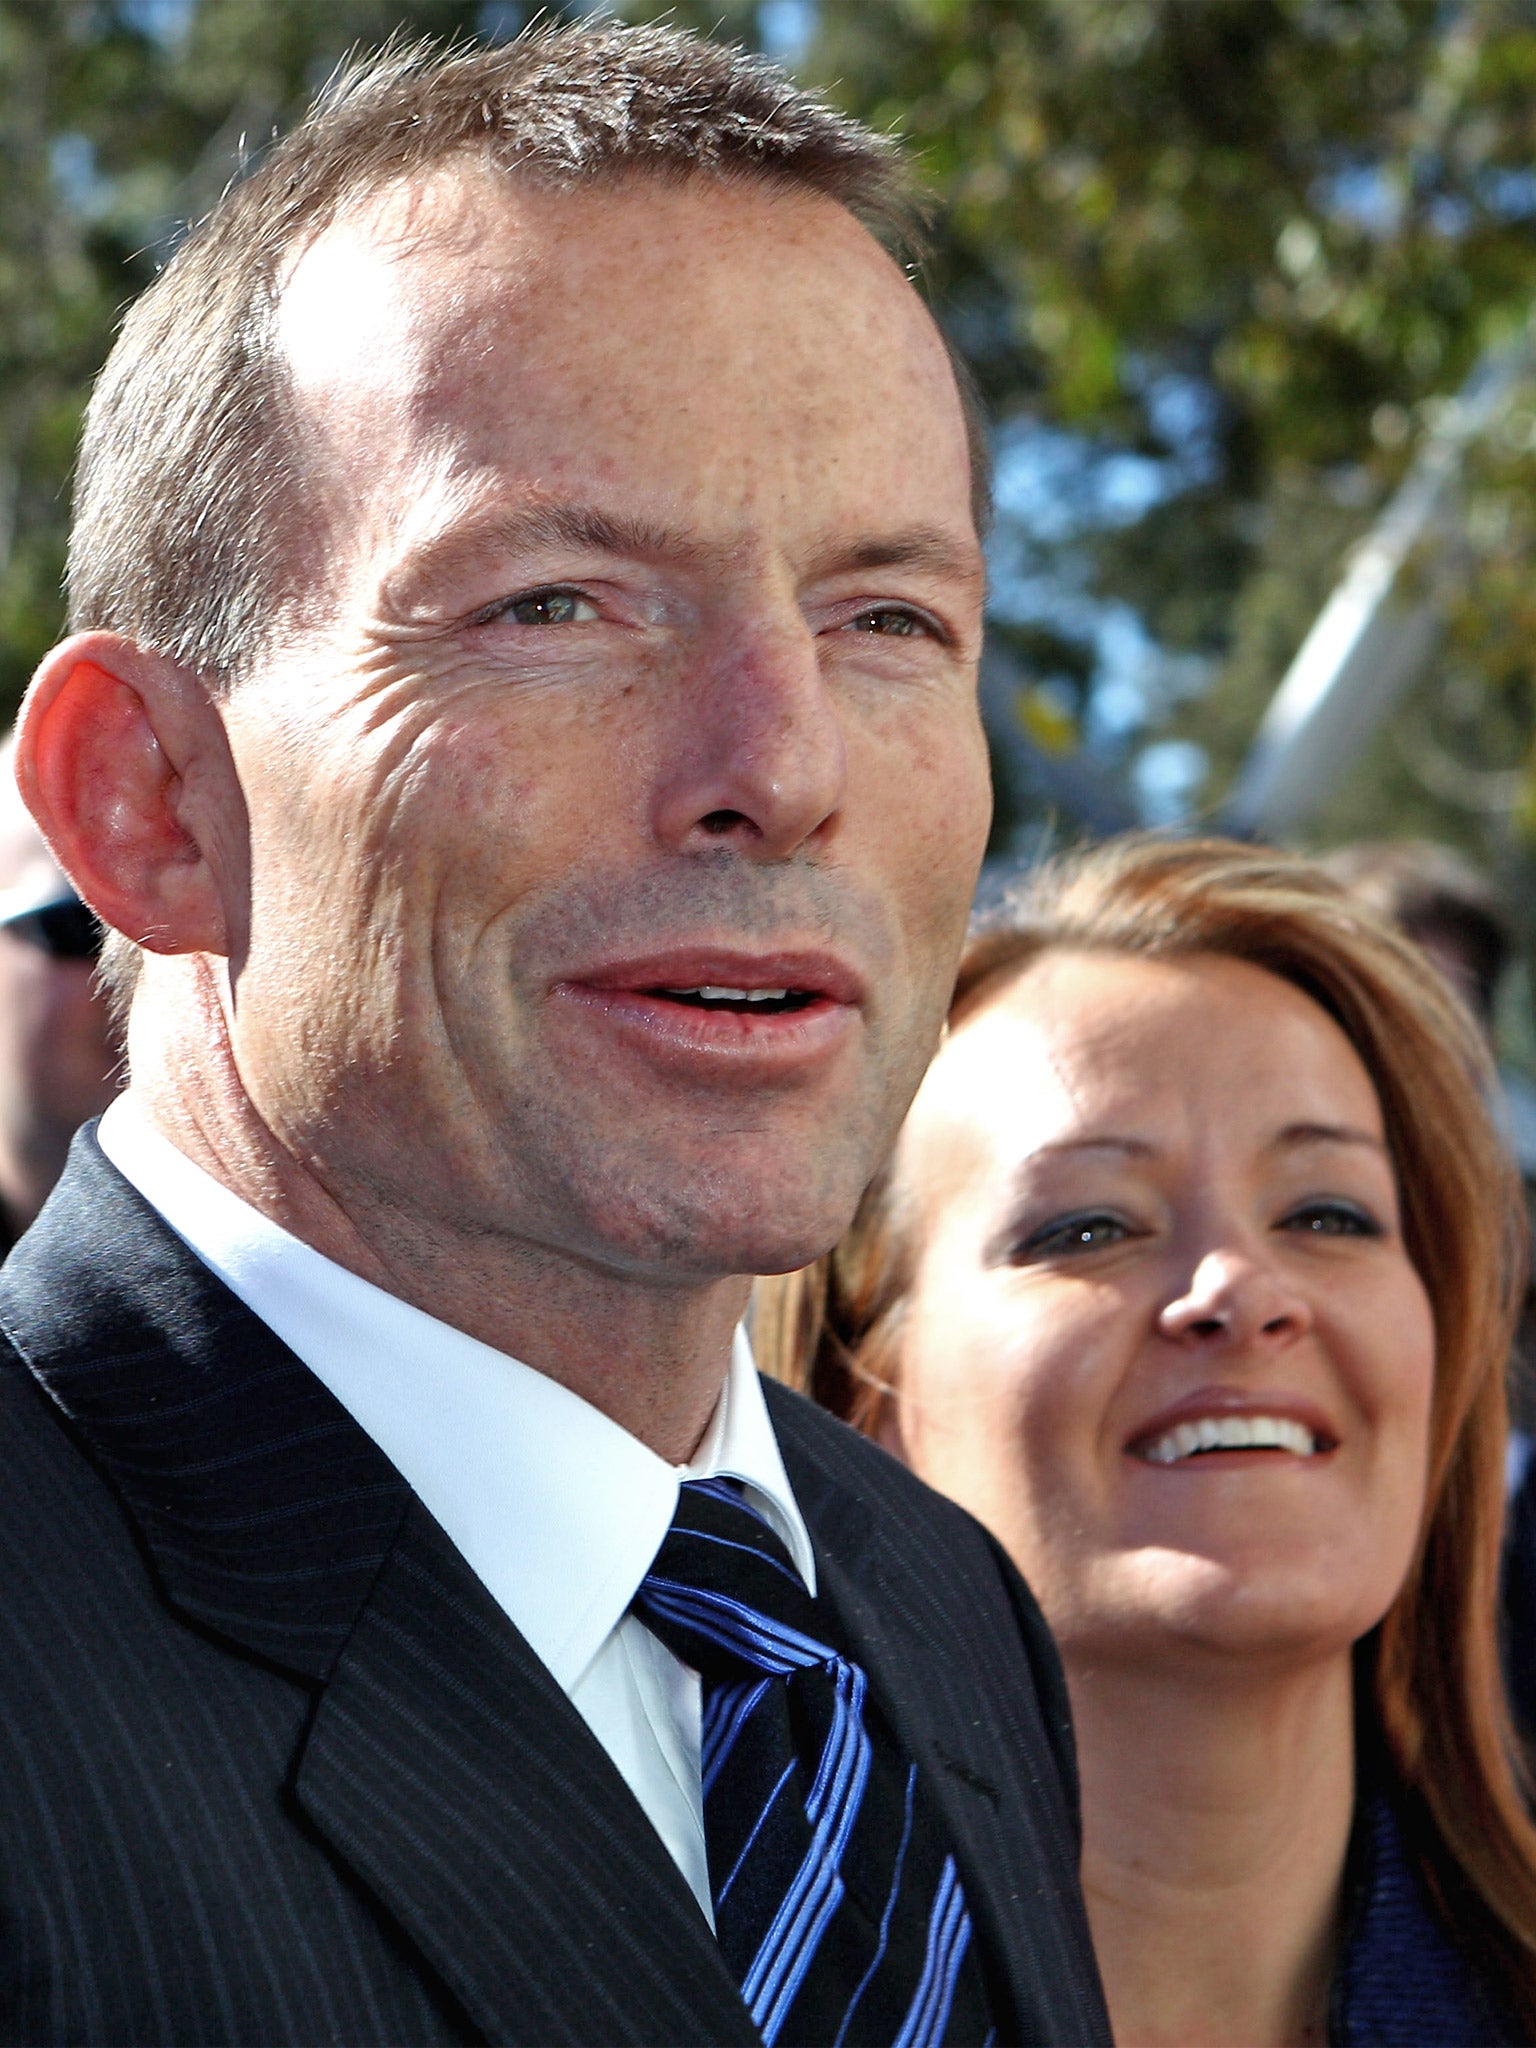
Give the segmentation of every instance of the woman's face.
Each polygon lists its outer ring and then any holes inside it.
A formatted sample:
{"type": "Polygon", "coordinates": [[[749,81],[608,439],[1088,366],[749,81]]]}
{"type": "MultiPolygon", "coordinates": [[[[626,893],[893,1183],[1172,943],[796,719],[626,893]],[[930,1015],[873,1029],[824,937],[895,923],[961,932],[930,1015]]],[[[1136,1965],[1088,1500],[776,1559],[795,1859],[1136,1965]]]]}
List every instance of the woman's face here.
{"type": "Polygon", "coordinates": [[[897,1184],[913,1204],[919,1254],[892,1427],[908,1463],[990,1526],[1031,1581],[1071,1665],[1230,1651],[1286,1663],[1339,1654],[1381,1618],[1409,1570],[1423,1507],[1434,1354],[1431,1307],[1402,1241],[1396,1188],[1374,1084],[1339,1026],[1295,987],[1247,963],[1216,956],[1173,962],[1058,952],[1002,985],[950,1036],[923,1085],[900,1143],[897,1184]]]}

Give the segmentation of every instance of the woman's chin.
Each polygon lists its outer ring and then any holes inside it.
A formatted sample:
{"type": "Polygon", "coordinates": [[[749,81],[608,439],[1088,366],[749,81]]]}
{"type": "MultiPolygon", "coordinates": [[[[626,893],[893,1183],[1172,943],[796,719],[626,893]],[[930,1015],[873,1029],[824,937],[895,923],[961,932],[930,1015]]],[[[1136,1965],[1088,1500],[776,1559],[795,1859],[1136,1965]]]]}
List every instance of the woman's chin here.
{"type": "Polygon", "coordinates": [[[1197,1664],[1209,1678],[1230,1658],[1234,1678],[1274,1677],[1341,1657],[1382,1618],[1396,1592],[1396,1574],[1389,1582],[1376,1559],[1358,1573],[1343,1567],[1337,1553],[1215,1555],[1149,1547],[1104,1561],[1074,1598],[1054,1602],[1053,1624],[1068,1669],[1123,1667],[1150,1676],[1159,1669],[1180,1670],[1197,1664]]]}

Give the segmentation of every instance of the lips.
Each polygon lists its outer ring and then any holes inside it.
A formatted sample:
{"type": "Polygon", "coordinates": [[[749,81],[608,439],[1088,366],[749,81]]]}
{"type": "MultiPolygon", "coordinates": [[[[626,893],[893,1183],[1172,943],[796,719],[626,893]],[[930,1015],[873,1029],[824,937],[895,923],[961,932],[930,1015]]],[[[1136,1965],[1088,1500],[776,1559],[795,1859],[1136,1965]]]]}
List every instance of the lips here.
{"type": "Polygon", "coordinates": [[[1223,1465],[1251,1460],[1303,1462],[1336,1449],[1339,1437],[1315,1406],[1292,1395],[1207,1387],[1185,1398],[1141,1427],[1126,1445],[1127,1453],[1147,1463],[1164,1468],[1194,1465],[1215,1458],[1223,1465]]]}
{"type": "Polygon", "coordinates": [[[661,994],[709,991],[719,996],[790,995],[809,1000],[820,999],[852,1006],[862,1004],[866,992],[861,976],[840,957],[819,951],[754,951],[709,948],[676,950],[597,966],[571,976],[569,986],[597,991],[661,994]]]}
{"type": "Polygon", "coordinates": [[[844,1044],[864,1005],[866,990],[861,976],[840,957],[811,950],[758,951],[689,948],[598,965],[554,984],[552,995],[585,1011],[592,1022],[609,1028],[619,1042],[665,1062],[765,1063],[788,1071],[826,1059],[844,1044]]]}

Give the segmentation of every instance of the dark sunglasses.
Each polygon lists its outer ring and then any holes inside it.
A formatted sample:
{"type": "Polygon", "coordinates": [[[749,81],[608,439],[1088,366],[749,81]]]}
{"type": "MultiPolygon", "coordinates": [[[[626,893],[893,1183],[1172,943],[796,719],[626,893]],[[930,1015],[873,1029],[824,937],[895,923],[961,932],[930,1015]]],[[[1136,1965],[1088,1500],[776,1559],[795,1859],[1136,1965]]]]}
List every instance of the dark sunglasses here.
{"type": "Polygon", "coordinates": [[[64,899],[18,915],[4,922],[2,928],[58,961],[95,961],[99,956],[104,935],[101,925],[84,903],[77,899],[64,899]]]}

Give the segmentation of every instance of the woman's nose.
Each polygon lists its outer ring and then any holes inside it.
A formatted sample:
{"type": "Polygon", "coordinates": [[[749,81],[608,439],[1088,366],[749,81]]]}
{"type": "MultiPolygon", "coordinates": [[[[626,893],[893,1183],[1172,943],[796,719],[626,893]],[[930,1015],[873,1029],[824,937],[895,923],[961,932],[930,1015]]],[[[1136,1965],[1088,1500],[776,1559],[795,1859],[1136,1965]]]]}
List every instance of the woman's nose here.
{"type": "Polygon", "coordinates": [[[1157,1321],[1163,1336],[1185,1345],[1280,1348],[1310,1328],[1313,1320],[1308,1300],[1276,1265],[1257,1255],[1233,1248],[1211,1249],[1200,1256],[1177,1295],[1162,1307],[1157,1321]]]}

